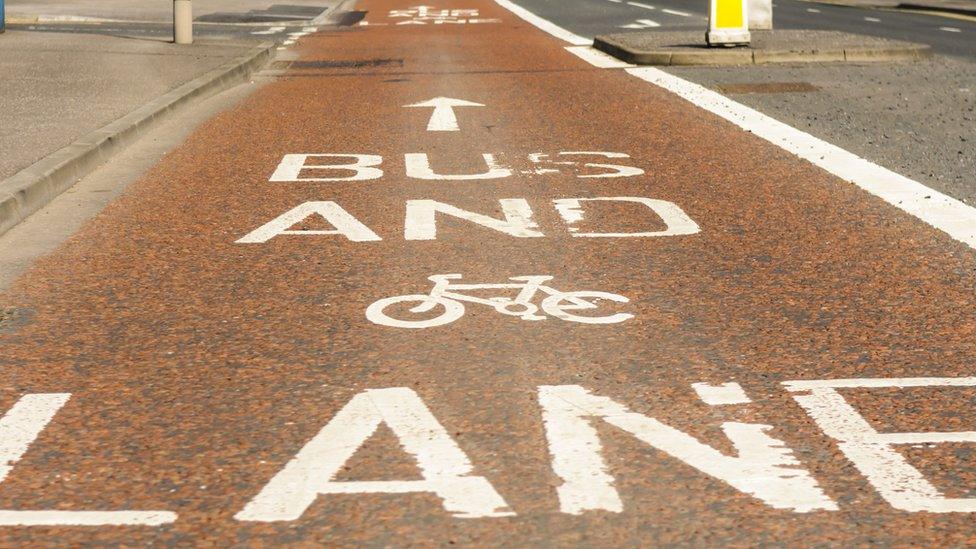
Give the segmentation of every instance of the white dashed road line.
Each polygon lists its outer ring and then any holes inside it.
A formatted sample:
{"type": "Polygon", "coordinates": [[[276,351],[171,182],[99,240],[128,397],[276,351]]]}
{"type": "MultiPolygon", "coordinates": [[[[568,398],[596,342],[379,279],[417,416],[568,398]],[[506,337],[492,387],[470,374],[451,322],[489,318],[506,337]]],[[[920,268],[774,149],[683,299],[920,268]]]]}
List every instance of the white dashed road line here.
{"type": "Polygon", "coordinates": [[[865,17],[863,18],[865,21],[872,22],[881,22],[881,20],[877,18],[871,17],[865,17]]]}
{"type": "Polygon", "coordinates": [[[957,33],[961,33],[961,29],[953,27],[940,27],[940,30],[947,32],[957,33]]]}
{"type": "Polygon", "coordinates": [[[627,2],[627,4],[632,6],[650,10],[654,10],[657,9],[653,6],[636,2],[627,2]]]}
{"type": "Polygon", "coordinates": [[[661,11],[668,14],[685,17],[689,17],[692,15],[689,13],[685,12],[676,10],[668,9],[662,9],[661,11]]]}

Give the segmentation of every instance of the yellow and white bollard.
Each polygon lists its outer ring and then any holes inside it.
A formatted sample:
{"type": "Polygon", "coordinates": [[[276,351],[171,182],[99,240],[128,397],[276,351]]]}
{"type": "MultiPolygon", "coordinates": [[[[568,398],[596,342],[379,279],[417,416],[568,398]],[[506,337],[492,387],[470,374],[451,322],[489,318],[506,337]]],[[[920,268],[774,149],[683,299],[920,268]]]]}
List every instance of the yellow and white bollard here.
{"type": "Polygon", "coordinates": [[[751,40],[748,23],[748,0],[710,0],[709,28],[706,37],[707,45],[712,46],[749,44],[751,40]]]}

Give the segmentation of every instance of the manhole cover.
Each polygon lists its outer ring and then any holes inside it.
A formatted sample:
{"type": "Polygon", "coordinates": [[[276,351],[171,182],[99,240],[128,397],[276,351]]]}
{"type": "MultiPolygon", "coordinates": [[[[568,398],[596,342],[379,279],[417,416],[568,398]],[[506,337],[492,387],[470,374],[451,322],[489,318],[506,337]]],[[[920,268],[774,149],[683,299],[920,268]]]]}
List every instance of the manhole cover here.
{"type": "Polygon", "coordinates": [[[744,94],[763,93],[767,94],[786,93],[798,93],[819,91],[820,88],[807,82],[769,82],[765,83],[733,83],[716,85],[716,87],[720,92],[728,94],[744,94]]]}

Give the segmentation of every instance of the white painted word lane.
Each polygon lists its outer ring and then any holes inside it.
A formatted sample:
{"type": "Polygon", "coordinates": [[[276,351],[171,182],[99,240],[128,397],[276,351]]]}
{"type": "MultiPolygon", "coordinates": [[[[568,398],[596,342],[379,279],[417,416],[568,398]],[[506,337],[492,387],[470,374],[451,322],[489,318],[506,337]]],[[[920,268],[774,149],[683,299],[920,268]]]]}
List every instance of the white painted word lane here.
{"type": "MultiPolygon", "coordinates": [[[[389,494],[406,497],[417,492],[437,495],[444,512],[458,519],[485,519],[509,517],[518,514],[487,476],[475,474],[477,460],[471,458],[418,394],[408,386],[368,389],[353,396],[233,517],[240,522],[298,521],[314,502],[334,496],[389,494]],[[421,480],[344,481],[336,479],[356,452],[375,435],[381,425],[388,427],[420,470],[421,480]]],[[[734,457],[654,417],[632,411],[626,404],[578,385],[544,385],[536,387],[536,399],[551,470],[562,482],[554,488],[560,514],[579,515],[589,511],[626,512],[626,493],[621,495],[596,424],[599,420],[629,435],[649,447],[772,508],[795,513],[838,512],[842,507],[796,456],[788,442],[772,435],[774,424],[722,421],[720,430],[736,450],[734,457]]],[[[878,432],[844,395],[845,390],[920,390],[961,389],[976,391],[976,377],[930,377],[916,378],[814,379],[784,381],[781,385],[892,508],[907,513],[976,513],[975,498],[948,497],[897,451],[899,445],[934,447],[976,443],[976,431],[942,432],[878,432]]],[[[66,393],[24,394],[0,419],[0,482],[17,471],[16,464],[72,396],[66,393]]],[[[86,510],[0,510],[0,526],[106,526],[159,527],[179,519],[175,511],[86,510]]],[[[709,406],[748,406],[753,402],[740,384],[698,382],[690,385],[700,401],[709,406]]],[[[701,421],[715,421],[707,413],[701,421]]]]}

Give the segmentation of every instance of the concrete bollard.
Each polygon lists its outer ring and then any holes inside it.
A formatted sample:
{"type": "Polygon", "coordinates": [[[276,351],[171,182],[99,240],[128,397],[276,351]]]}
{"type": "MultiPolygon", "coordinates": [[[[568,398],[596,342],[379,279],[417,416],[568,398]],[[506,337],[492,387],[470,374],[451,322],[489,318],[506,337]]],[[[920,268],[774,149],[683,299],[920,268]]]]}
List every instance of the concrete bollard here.
{"type": "Polygon", "coordinates": [[[173,8],[174,30],[174,42],[177,44],[190,44],[193,42],[192,15],[192,5],[191,0],[174,0],[173,8]]]}
{"type": "Polygon", "coordinates": [[[772,0],[748,0],[748,28],[751,30],[772,30],[773,26],[772,15],[772,0]]]}

